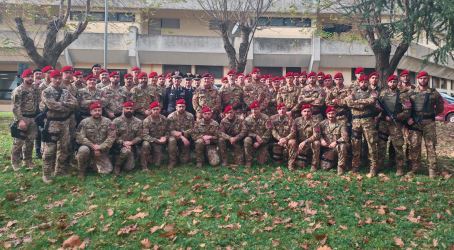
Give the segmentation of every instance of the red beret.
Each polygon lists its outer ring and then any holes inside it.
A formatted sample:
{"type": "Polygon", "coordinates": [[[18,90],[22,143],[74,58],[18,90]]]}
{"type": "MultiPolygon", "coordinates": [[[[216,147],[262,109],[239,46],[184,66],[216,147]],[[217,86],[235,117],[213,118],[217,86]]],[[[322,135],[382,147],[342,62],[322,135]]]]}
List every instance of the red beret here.
{"type": "Polygon", "coordinates": [[[140,71],[140,68],[136,66],[134,67],[133,68],[132,66],[131,71],[140,71]]]}
{"type": "Polygon", "coordinates": [[[273,81],[279,81],[282,79],[280,77],[276,76],[277,77],[273,77],[272,80],[273,81]]]}
{"type": "Polygon", "coordinates": [[[312,71],[307,75],[308,79],[310,77],[316,76],[316,73],[312,71]]]}
{"type": "Polygon", "coordinates": [[[128,78],[132,78],[133,77],[132,74],[128,73],[127,72],[124,76],[124,79],[128,78]]]}
{"type": "Polygon", "coordinates": [[[324,80],[329,80],[327,79],[331,80],[332,78],[333,77],[329,74],[327,74],[324,76],[324,80]]]}
{"type": "Polygon", "coordinates": [[[138,79],[143,78],[148,78],[147,75],[147,73],[145,72],[140,72],[137,76],[137,78],[140,78],[138,79]]]}
{"type": "Polygon", "coordinates": [[[50,65],[48,65],[42,68],[42,73],[46,73],[51,70],[53,70],[53,67],[50,65]]]}
{"type": "Polygon", "coordinates": [[[321,71],[317,73],[317,77],[320,76],[324,77],[325,73],[324,75],[324,72],[321,71]]]}
{"type": "Polygon", "coordinates": [[[104,73],[108,73],[106,74],[110,73],[105,69],[101,69],[99,73],[99,75],[103,74],[104,73]]]}
{"type": "Polygon", "coordinates": [[[64,66],[61,70],[61,72],[65,72],[69,71],[73,72],[74,70],[75,69],[71,66],[64,66]]]}
{"type": "Polygon", "coordinates": [[[99,101],[95,101],[91,103],[89,107],[90,110],[96,109],[98,108],[102,108],[102,106],[100,102],[99,101]]]}
{"type": "Polygon", "coordinates": [[[285,76],[286,78],[289,77],[294,77],[294,73],[292,72],[287,72],[285,76]]]}
{"type": "Polygon", "coordinates": [[[228,113],[229,112],[233,109],[231,105],[227,105],[224,110],[224,113],[228,113]]]}
{"type": "Polygon", "coordinates": [[[176,105],[181,105],[182,104],[186,105],[186,103],[184,99],[179,99],[176,101],[176,105]]]}
{"type": "Polygon", "coordinates": [[[304,71],[300,73],[300,77],[303,76],[307,76],[307,72],[305,71],[304,71]]]}
{"type": "Polygon", "coordinates": [[[109,75],[109,77],[119,76],[119,72],[116,71],[112,71],[109,75]]]}
{"type": "Polygon", "coordinates": [[[237,72],[233,69],[232,69],[228,71],[227,75],[235,75],[236,73],[237,72]]]}
{"type": "Polygon", "coordinates": [[[123,102],[123,107],[133,107],[134,106],[134,102],[130,101],[125,101],[127,102],[123,102]]]}
{"type": "Polygon", "coordinates": [[[221,80],[221,82],[228,81],[227,77],[223,77],[221,80]]]}
{"type": "Polygon", "coordinates": [[[91,79],[95,79],[96,81],[97,77],[95,75],[91,74],[90,74],[86,76],[85,79],[87,81],[91,79]]]}
{"type": "Polygon", "coordinates": [[[244,74],[243,73],[239,73],[238,72],[237,77],[244,77],[244,74]]]}
{"type": "Polygon", "coordinates": [[[285,107],[286,107],[284,103],[279,103],[277,106],[277,110],[279,110],[285,107]]]}
{"type": "Polygon", "coordinates": [[[333,107],[335,106],[327,106],[326,110],[325,111],[326,115],[327,114],[330,112],[335,111],[337,110],[333,107]]]}
{"type": "Polygon", "coordinates": [[[149,109],[152,109],[160,106],[159,102],[157,101],[152,102],[149,106],[149,109]]]}
{"type": "Polygon", "coordinates": [[[303,104],[301,107],[301,111],[305,109],[311,109],[312,107],[312,105],[310,104],[303,104]]]}
{"type": "Polygon", "coordinates": [[[364,74],[360,76],[358,80],[359,82],[364,81],[368,81],[369,79],[367,75],[364,74]]]}
{"type": "Polygon", "coordinates": [[[258,68],[253,68],[251,74],[259,73],[260,71],[260,69],[258,68]]]}
{"type": "Polygon", "coordinates": [[[397,81],[398,79],[397,75],[391,75],[387,78],[387,82],[395,80],[397,81]]]}
{"type": "Polygon", "coordinates": [[[342,78],[343,80],[343,74],[341,72],[337,72],[334,76],[334,79],[338,78],[342,78]]]}
{"type": "Polygon", "coordinates": [[[207,107],[209,106],[204,106],[202,109],[202,113],[205,113],[212,112],[211,108],[207,107]]]}
{"type": "Polygon", "coordinates": [[[172,74],[171,73],[167,73],[165,77],[167,78],[171,78],[172,76],[172,74]]]}
{"type": "Polygon", "coordinates": [[[81,71],[75,71],[73,75],[74,76],[82,76],[83,75],[81,71]]]}
{"type": "Polygon", "coordinates": [[[378,78],[379,77],[379,73],[375,71],[373,72],[369,75],[369,78],[373,77],[371,76],[376,76],[378,78]]]}
{"type": "Polygon", "coordinates": [[[251,110],[257,108],[261,107],[260,106],[260,105],[259,101],[255,100],[257,101],[253,101],[249,106],[249,107],[251,110]]]}
{"type": "Polygon", "coordinates": [[[30,69],[26,69],[22,72],[21,77],[22,78],[23,78],[33,75],[33,71],[30,69]]]}
{"type": "Polygon", "coordinates": [[[294,72],[293,75],[295,77],[299,77],[300,75],[300,73],[296,72],[294,72]]]}
{"type": "Polygon", "coordinates": [[[425,76],[429,76],[427,72],[425,71],[420,71],[417,75],[416,79],[417,78],[424,77],[425,76]]]}
{"type": "Polygon", "coordinates": [[[355,74],[365,73],[364,72],[364,68],[363,67],[359,67],[355,69],[355,74]]]}
{"type": "Polygon", "coordinates": [[[60,77],[62,76],[60,71],[56,69],[52,71],[49,76],[52,78],[56,77],[60,77]]]}
{"type": "Polygon", "coordinates": [[[153,72],[155,71],[151,72],[149,75],[149,78],[157,77],[158,76],[157,72],[153,72]]]}
{"type": "Polygon", "coordinates": [[[400,76],[409,75],[409,71],[407,70],[403,70],[400,74],[400,76]]]}
{"type": "Polygon", "coordinates": [[[249,73],[244,76],[247,78],[249,78],[253,76],[249,73]]]}

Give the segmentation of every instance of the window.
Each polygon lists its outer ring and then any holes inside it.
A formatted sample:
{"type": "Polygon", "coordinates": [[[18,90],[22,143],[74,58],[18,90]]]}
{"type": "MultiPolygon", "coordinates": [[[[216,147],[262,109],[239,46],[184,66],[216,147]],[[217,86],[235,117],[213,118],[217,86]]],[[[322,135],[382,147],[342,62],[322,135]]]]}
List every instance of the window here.
{"type": "MultiPolygon", "coordinates": [[[[118,13],[114,12],[109,12],[108,15],[108,20],[110,21],[125,22],[134,22],[135,20],[135,16],[133,13],[129,13],[119,12],[118,13]]],[[[90,12],[89,17],[90,21],[104,21],[104,12],[90,12]]],[[[78,11],[74,11],[70,13],[70,19],[74,21],[81,21],[85,14],[86,13],[78,11]]]]}
{"type": "Polygon", "coordinates": [[[223,76],[223,67],[221,66],[213,66],[197,65],[196,68],[196,74],[200,74],[209,73],[213,74],[215,78],[222,78],[223,76]]]}
{"type": "Polygon", "coordinates": [[[161,35],[161,20],[159,19],[149,19],[148,28],[148,34],[151,35],[161,35]]]}
{"type": "Polygon", "coordinates": [[[301,68],[299,67],[286,67],[286,72],[290,72],[299,73],[301,72],[301,68]]]}
{"type": "Polygon", "coordinates": [[[115,13],[117,14],[117,18],[116,21],[123,22],[135,22],[135,15],[131,13],[115,13]]]}
{"type": "Polygon", "coordinates": [[[176,19],[164,18],[162,19],[161,20],[161,28],[179,29],[180,29],[180,19],[176,19]]]}
{"type": "Polygon", "coordinates": [[[162,72],[166,74],[167,73],[171,73],[175,71],[178,71],[184,74],[191,72],[191,65],[163,65],[162,72]]]}
{"type": "Polygon", "coordinates": [[[0,72],[0,100],[10,100],[11,98],[11,94],[14,88],[18,86],[18,85],[21,81],[21,78],[18,77],[18,72],[6,71],[2,71],[4,72],[0,72]]]}
{"type": "Polygon", "coordinates": [[[258,20],[258,26],[264,26],[285,27],[311,27],[311,19],[309,18],[292,18],[272,17],[260,17],[258,20]]]}
{"type": "Polygon", "coordinates": [[[282,76],[283,74],[283,68],[279,67],[259,67],[261,75],[265,75],[282,76]]]}
{"type": "Polygon", "coordinates": [[[348,32],[352,29],[352,25],[348,24],[324,24],[322,29],[324,32],[335,33],[341,33],[348,32]]]}

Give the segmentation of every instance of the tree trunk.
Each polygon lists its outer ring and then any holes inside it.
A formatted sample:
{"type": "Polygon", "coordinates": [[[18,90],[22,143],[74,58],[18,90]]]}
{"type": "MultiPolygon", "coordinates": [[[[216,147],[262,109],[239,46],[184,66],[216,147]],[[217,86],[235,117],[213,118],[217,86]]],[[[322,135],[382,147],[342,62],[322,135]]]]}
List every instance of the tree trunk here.
{"type": "Polygon", "coordinates": [[[232,69],[236,69],[237,67],[236,51],[231,42],[228,33],[229,32],[227,26],[228,25],[221,25],[219,26],[220,30],[222,39],[223,39],[224,47],[225,50],[229,61],[229,68],[232,69]]]}
{"type": "Polygon", "coordinates": [[[239,54],[238,59],[237,72],[244,72],[247,63],[247,59],[249,48],[249,44],[250,34],[252,30],[250,27],[246,26],[240,26],[241,36],[241,42],[239,48],[239,54]]]}

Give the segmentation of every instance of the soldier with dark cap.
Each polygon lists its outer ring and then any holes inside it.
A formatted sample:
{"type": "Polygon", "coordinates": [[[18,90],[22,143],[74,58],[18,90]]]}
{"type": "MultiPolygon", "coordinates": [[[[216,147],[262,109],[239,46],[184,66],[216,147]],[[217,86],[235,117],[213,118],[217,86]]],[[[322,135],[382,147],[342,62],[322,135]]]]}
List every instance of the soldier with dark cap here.
{"type": "Polygon", "coordinates": [[[200,87],[202,78],[201,74],[195,74],[194,79],[193,77],[194,82],[194,86],[196,90],[197,89],[200,87]]]}
{"type": "Polygon", "coordinates": [[[243,139],[246,134],[244,127],[243,121],[237,113],[242,111],[241,106],[239,105],[232,107],[231,105],[227,105],[224,110],[224,117],[221,121],[220,125],[220,129],[219,148],[222,162],[222,166],[227,166],[229,163],[229,155],[228,148],[233,148],[232,157],[233,155],[234,163],[236,166],[244,164],[244,158],[243,139]]]}
{"type": "Polygon", "coordinates": [[[186,93],[185,89],[181,86],[182,78],[182,74],[179,72],[175,72],[172,76],[173,80],[172,85],[166,88],[166,93],[164,99],[164,114],[167,115],[175,111],[176,109],[176,101],[180,99],[185,99],[186,101],[186,93]]]}
{"type": "Polygon", "coordinates": [[[196,88],[192,86],[193,82],[194,75],[190,74],[192,73],[187,73],[185,76],[185,83],[183,89],[184,87],[185,95],[185,103],[187,104],[186,107],[186,111],[191,113],[191,114],[195,115],[196,113],[193,107],[192,101],[194,93],[196,90],[196,88]]]}
{"type": "Polygon", "coordinates": [[[92,72],[90,73],[97,78],[97,83],[99,80],[99,76],[102,69],[101,65],[99,64],[94,64],[91,69],[92,72]]]}

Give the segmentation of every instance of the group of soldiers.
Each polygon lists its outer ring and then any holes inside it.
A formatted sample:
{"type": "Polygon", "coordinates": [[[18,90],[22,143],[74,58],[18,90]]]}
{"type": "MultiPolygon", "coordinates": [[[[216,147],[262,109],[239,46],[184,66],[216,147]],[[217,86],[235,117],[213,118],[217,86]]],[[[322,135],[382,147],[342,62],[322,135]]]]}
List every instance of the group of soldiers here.
{"type": "Polygon", "coordinates": [[[437,175],[435,116],[443,111],[443,101],[439,93],[428,86],[429,76],[424,70],[417,74],[417,84],[411,84],[408,70],[402,71],[399,76],[391,75],[382,89],[377,71],[366,76],[362,67],[355,70],[356,80],[349,86],[344,85],[343,73],[337,73],[333,76],[319,72],[300,73],[288,72],[282,77],[262,76],[258,67],[247,75],[230,70],[222,80],[220,88],[215,87],[213,75],[206,73],[202,75],[183,74],[179,71],[161,76],[155,72],[148,74],[135,67],[124,76],[124,86],[120,86],[120,73],[107,71],[96,63],[87,77],[67,65],[60,70],[47,66],[41,69],[25,69],[21,76],[23,81],[12,93],[14,120],[11,126],[11,133],[14,138],[11,160],[13,169],[18,170],[23,165],[34,168],[32,158],[33,144],[38,157],[43,159],[43,181],[51,184],[53,176],[68,174],[71,164],[76,165],[80,178],[84,178],[88,168],[103,174],[133,170],[137,164],[147,172],[150,165],[159,166],[166,159],[170,170],[178,164],[191,164],[191,149],[194,149],[196,166],[201,168],[206,162],[213,166],[251,166],[254,159],[260,164],[266,164],[271,156],[274,161],[287,163],[289,171],[309,165],[311,170],[336,168],[340,176],[348,170],[358,172],[362,161],[361,155],[368,156],[370,177],[376,176],[383,167],[388,146],[390,162],[396,167],[396,176],[404,175],[405,158],[409,165],[409,174],[413,174],[420,168],[422,137],[425,141],[430,178],[437,175]]]}

